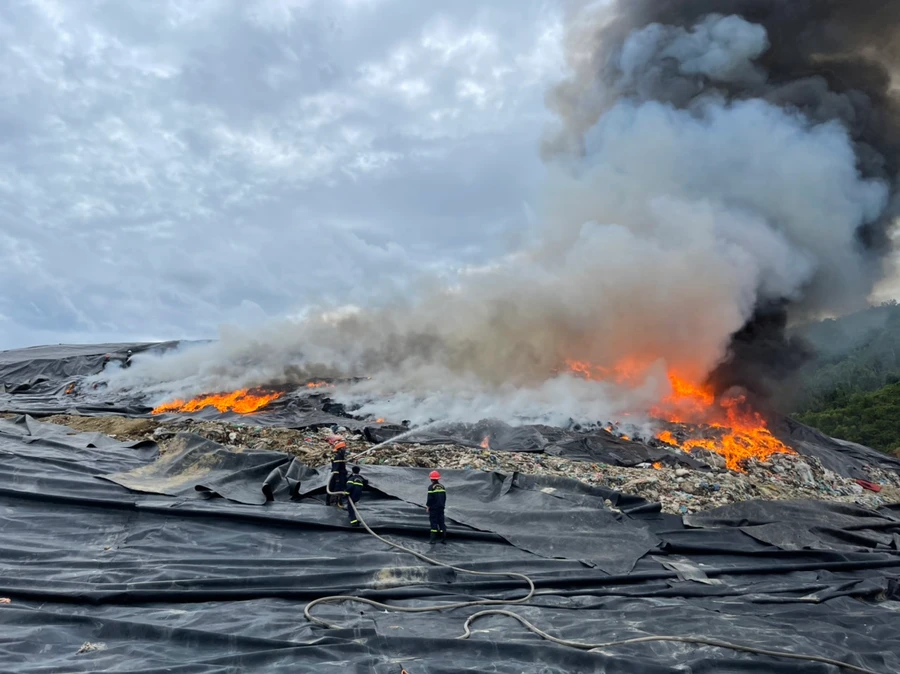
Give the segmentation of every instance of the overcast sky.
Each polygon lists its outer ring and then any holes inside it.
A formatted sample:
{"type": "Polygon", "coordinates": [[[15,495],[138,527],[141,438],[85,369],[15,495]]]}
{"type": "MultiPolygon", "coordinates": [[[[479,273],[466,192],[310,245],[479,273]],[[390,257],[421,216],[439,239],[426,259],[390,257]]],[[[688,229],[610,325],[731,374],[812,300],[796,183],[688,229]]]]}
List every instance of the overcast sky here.
{"type": "Polygon", "coordinates": [[[542,101],[547,88],[561,76],[561,18],[558,0],[475,0],[7,0],[0,11],[0,349],[43,343],[212,337],[223,322],[247,325],[300,312],[310,304],[369,303],[416,286],[423,274],[451,274],[455,269],[480,264],[514,246],[527,229],[543,170],[538,155],[540,136],[551,121],[542,101]]]}

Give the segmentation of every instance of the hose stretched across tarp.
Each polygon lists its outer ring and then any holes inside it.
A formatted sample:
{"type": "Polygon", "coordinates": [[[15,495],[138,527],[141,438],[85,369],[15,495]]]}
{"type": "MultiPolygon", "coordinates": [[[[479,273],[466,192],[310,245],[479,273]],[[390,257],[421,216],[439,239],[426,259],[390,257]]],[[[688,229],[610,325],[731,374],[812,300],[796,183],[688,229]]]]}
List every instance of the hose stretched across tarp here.
{"type": "MultiPolygon", "coordinates": [[[[886,674],[826,657],[759,648],[701,636],[687,635],[683,636],[655,635],[606,642],[588,643],[562,639],[545,632],[516,612],[498,609],[490,609],[477,612],[466,619],[463,633],[457,639],[467,639],[471,634],[471,625],[480,618],[490,615],[501,615],[515,619],[530,631],[544,639],[562,646],[590,651],[600,650],[619,646],[653,642],[676,642],[715,647],[772,657],[822,663],[862,674],[886,674]]],[[[359,509],[351,498],[347,498],[348,507],[353,509],[355,517],[368,533],[389,546],[412,555],[430,564],[465,574],[484,576],[496,576],[521,578],[529,588],[526,595],[518,599],[485,599],[417,607],[401,607],[350,595],[336,595],[319,598],[307,604],[303,614],[310,622],[335,630],[341,627],[312,615],[312,609],[321,604],[347,601],[366,604],[383,610],[408,613],[418,613],[450,610],[468,607],[491,605],[527,604],[535,594],[535,585],[531,578],[518,572],[489,572],[472,570],[442,562],[380,536],[367,524],[359,509]]],[[[331,495],[347,495],[347,492],[335,492],[326,487],[327,493],[331,495]]]]}

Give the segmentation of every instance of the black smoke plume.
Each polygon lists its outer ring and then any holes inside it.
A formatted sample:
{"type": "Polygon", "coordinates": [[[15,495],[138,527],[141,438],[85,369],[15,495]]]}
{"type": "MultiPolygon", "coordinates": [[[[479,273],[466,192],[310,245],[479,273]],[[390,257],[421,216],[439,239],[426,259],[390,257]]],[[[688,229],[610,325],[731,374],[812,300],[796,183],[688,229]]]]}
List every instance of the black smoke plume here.
{"type": "MultiPolygon", "coordinates": [[[[656,101],[685,110],[701,109],[707,101],[733,102],[757,99],[771,103],[814,124],[838,123],[849,132],[860,176],[885,182],[890,188],[890,199],[880,214],[858,225],[854,243],[869,262],[869,275],[855,290],[861,302],[884,273],[886,255],[890,252],[890,230],[900,211],[898,180],[900,167],[900,81],[900,3],[895,0],[620,0],[573,31],[570,54],[577,75],[554,89],[549,102],[564,122],[563,131],[544,145],[548,156],[564,151],[583,153],[582,139],[603,113],[620,100],[656,101]],[[697,35],[697,28],[727,17],[737,17],[765,29],[766,47],[759,57],[742,63],[715,63],[716,54],[698,48],[704,37],[694,39],[695,54],[686,36],[697,35]],[[658,42],[629,74],[628,53],[639,31],[658,42]],[[671,48],[680,39],[681,47],[671,48]]],[[[788,322],[844,307],[832,307],[814,278],[798,297],[761,298],[747,323],[734,334],[725,359],[709,378],[720,390],[739,384],[762,396],[768,394],[772,381],[787,376],[811,356],[810,348],[785,336],[788,322]]],[[[718,48],[741,39],[734,25],[719,24],[718,48]]],[[[587,15],[582,11],[574,21],[585,22],[587,15]]]]}

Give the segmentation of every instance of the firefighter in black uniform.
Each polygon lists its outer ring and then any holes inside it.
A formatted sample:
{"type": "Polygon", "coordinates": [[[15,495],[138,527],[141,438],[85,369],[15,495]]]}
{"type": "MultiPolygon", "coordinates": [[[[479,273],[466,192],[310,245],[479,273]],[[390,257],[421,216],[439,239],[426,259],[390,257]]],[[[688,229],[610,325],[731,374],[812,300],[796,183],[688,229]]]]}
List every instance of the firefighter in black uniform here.
{"type": "Polygon", "coordinates": [[[339,441],[334,444],[331,466],[331,476],[329,486],[330,491],[339,493],[333,496],[329,495],[329,503],[333,503],[343,508],[343,494],[346,489],[347,476],[346,463],[346,443],[343,441],[339,441]]]}
{"type": "Polygon", "coordinates": [[[440,540],[442,544],[446,544],[446,535],[444,515],[446,500],[446,491],[443,485],[439,484],[440,476],[439,472],[435,470],[430,473],[431,484],[428,488],[426,506],[426,510],[429,514],[430,522],[430,544],[436,544],[440,535],[440,540]]]}
{"type": "MultiPolygon", "coordinates": [[[[348,500],[354,504],[358,503],[361,497],[363,490],[368,484],[367,480],[361,475],[359,466],[354,466],[352,470],[352,474],[346,482],[348,500]]],[[[347,505],[348,514],[351,526],[358,527],[360,524],[354,507],[349,502],[347,505]]]]}

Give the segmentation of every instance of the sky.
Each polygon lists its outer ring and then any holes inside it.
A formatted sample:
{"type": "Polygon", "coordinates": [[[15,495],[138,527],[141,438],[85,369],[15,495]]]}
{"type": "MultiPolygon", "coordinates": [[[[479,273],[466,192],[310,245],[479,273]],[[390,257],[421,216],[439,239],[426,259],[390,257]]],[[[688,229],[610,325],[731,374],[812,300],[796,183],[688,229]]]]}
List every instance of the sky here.
{"type": "Polygon", "coordinates": [[[543,97],[563,73],[561,0],[432,1],[408,0],[10,0],[0,4],[0,349],[42,344],[213,338],[224,323],[249,328],[279,318],[300,316],[312,306],[369,305],[412,292],[428,279],[445,278],[488,262],[520,245],[534,221],[545,173],[539,157],[540,138],[553,123],[543,97]]]}

